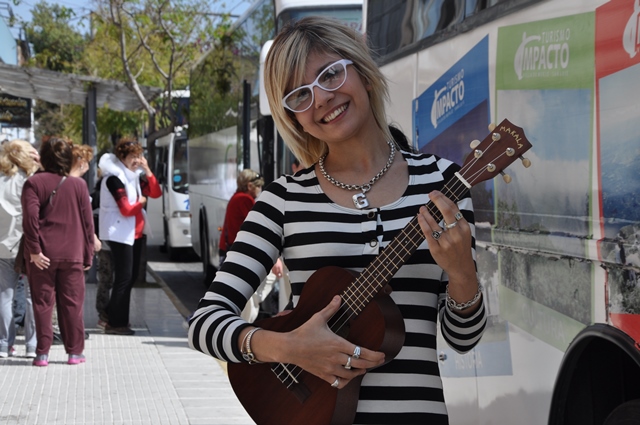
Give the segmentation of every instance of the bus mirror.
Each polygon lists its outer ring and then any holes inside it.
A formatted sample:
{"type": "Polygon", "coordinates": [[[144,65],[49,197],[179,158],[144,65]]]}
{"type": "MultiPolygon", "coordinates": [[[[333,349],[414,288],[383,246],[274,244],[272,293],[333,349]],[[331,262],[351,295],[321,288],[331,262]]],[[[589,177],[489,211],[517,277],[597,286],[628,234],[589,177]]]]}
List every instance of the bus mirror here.
{"type": "Polygon", "coordinates": [[[261,50],[260,57],[259,82],[259,100],[260,114],[264,116],[271,116],[271,113],[266,94],[264,87],[264,70],[265,60],[268,52],[274,40],[268,40],[263,46],[261,50]]]}

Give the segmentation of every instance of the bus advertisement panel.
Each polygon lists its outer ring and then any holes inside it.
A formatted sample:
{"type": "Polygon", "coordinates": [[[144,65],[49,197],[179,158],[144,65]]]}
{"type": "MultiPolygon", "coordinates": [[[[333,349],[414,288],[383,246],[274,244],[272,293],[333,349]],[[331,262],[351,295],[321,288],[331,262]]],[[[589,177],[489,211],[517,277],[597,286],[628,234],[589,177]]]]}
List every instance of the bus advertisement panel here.
{"type": "Polygon", "coordinates": [[[411,0],[396,1],[393,7],[381,0],[365,1],[366,31],[375,51],[382,52],[379,62],[390,83],[389,117],[411,138],[415,149],[435,153],[461,163],[472,151],[469,142],[486,137],[488,124],[506,119],[523,128],[533,147],[527,154],[531,167],[516,163],[507,169],[509,184],[499,179],[471,189],[476,213],[477,265],[489,314],[489,326],[481,342],[470,354],[458,355],[441,340],[438,348],[451,424],[622,424],[640,409],[640,310],[640,153],[640,0],[528,0],[447,2],[447,8],[411,0]]]}

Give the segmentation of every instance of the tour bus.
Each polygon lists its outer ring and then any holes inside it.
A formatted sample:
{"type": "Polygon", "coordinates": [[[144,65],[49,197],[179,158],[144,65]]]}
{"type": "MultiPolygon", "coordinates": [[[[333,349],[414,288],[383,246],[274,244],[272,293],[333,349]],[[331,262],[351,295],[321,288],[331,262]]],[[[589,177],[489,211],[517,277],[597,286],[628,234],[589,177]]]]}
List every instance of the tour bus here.
{"type": "Polygon", "coordinates": [[[488,327],[479,345],[471,352],[460,356],[439,340],[438,353],[451,425],[510,424],[640,424],[640,166],[640,0],[461,0],[457,1],[371,0],[364,2],[365,33],[390,84],[389,119],[406,133],[416,150],[433,153],[462,164],[471,152],[470,142],[487,138],[489,125],[506,119],[521,128],[532,147],[523,163],[517,161],[506,169],[508,184],[499,177],[471,188],[476,216],[477,269],[489,315],[488,327]]]}
{"type": "Polygon", "coordinates": [[[189,145],[189,194],[191,209],[191,231],[193,248],[202,260],[205,276],[205,285],[209,284],[219,264],[218,245],[227,203],[235,191],[237,173],[246,168],[250,168],[260,173],[267,184],[284,173],[290,173],[292,157],[284,147],[282,140],[277,137],[273,120],[265,110],[260,94],[260,65],[263,46],[275,36],[277,29],[290,20],[311,14],[323,14],[340,18],[359,28],[362,24],[362,1],[334,0],[315,1],[297,0],[258,0],[239,18],[235,21],[224,39],[211,47],[209,51],[191,71],[190,86],[189,145]]]}
{"type": "Polygon", "coordinates": [[[185,128],[177,127],[175,131],[156,140],[155,151],[155,163],[156,171],[162,191],[162,210],[164,243],[161,247],[162,251],[167,251],[172,261],[178,260],[181,252],[192,246],[191,238],[190,213],[189,184],[187,153],[188,140],[185,128]]]}

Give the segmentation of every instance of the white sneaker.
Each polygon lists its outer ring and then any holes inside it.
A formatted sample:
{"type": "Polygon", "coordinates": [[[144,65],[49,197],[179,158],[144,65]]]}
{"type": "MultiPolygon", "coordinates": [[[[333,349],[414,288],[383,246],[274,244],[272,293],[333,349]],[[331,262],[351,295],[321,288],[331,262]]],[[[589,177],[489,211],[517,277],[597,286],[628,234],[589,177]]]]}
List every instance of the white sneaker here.
{"type": "Polygon", "coordinates": [[[11,357],[14,355],[15,351],[14,347],[12,346],[10,347],[8,347],[7,351],[0,351],[0,358],[4,358],[11,357]]]}
{"type": "Polygon", "coordinates": [[[26,350],[26,357],[29,358],[36,358],[37,356],[35,350],[35,348],[28,347],[26,350]]]}

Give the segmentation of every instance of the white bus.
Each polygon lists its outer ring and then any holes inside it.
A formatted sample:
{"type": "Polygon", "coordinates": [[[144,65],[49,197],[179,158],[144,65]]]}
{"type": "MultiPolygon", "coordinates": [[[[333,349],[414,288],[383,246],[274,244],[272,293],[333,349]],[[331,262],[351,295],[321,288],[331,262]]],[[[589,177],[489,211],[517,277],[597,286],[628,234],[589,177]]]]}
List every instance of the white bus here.
{"type": "Polygon", "coordinates": [[[470,150],[468,142],[486,137],[488,124],[505,118],[522,127],[533,147],[527,156],[533,164],[529,169],[515,164],[507,170],[513,182],[494,181],[472,189],[477,221],[476,232],[478,270],[490,316],[489,325],[481,343],[471,352],[462,356],[439,344],[440,366],[451,425],[520,424],[528,425],[621,424],[640,423],[640,168],[640,0],[462,0],[458,1],[370,0],[364,2],[365,32],[390,83],[389,119],[400,126],[417,150],[435,153],[461,163],[470,150]]]}
{"type": "Polygon", "coordinates": [[[188,138],[185,130],[177,127],[176,131],[156,140],[155,150],[156,160],[156,171],[162,191],[162,207],[164,243],[161,247],[162,250],[168,252],[171,260],[176,262],[180,257],[180,253],[192,247],[191,232],[188,163],[188,138]]]}
{"type": "Polygon", "coordinates": [[[278,28],[290,20],[311,14],[323,14],[337,17],[360,27],[362,23],[362,1],[326,0],[321,2],[296,0],[283,1],[257,0],[234,24],[222,42],[214,46],[192,70],[190,82],[189,153],[190,188],[189,193],[192,216],[191,229],[193,248],[202,260],[205,273],[205,285],[209,284],[219,264],[218,244],[227,203],[235,191],[237,172],[249,167],[260,173],[268,184],[283,173],[288,173],[293,159],[277,136],[272,119],[260,104],[260,59],[263,45],[274,37],[278,28]]]}

